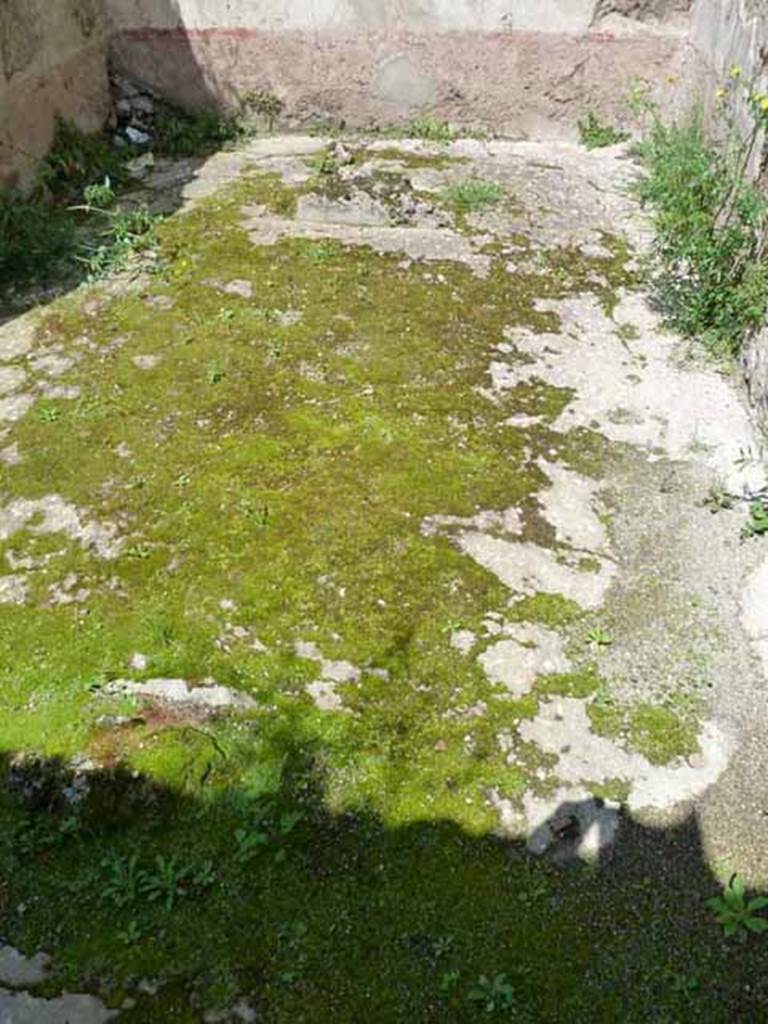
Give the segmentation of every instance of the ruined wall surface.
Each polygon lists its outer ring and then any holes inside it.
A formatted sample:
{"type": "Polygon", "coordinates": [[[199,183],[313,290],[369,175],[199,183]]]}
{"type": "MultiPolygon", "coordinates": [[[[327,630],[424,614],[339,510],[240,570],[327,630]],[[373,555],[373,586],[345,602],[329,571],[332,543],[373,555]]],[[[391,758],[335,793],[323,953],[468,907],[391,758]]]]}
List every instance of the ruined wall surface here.
{"type": "Polygon", "coordinates": [[[262,89],[278,94],[297,121],[314,116],[336,116],[354,124],[392,120],[420,112],[459,122],[478,122],[512,135],[545,134],[553,136],[574,134],[577,115],[590,106],[620,121],[626,113],[626,89],[634,77],[641,77],[663,86],[676,65],[687,29],[690,0],[302,0],[107,0],[114,27],[113,52],[122,69],[186,106],[233,100],[236,93],[262,89]]]}
{"type": "Polygon", "coordinates": [[[765,86],[768,60],[768,0],[695,0],[691,19],[691,41],[716,75],[722,78],[727,77],[729,70],[735,66],[741,67],[746,80],[765,86]]]}
{"type": "Polygon", "coordinates": [[[0,184],[25,184],[32,174],[36,161],[46,153],[52,140],[56,113],[75,121],[85,130],[93,130],[103,125],[109,109],[106,67],[107,29],[102,0],[1,0],[0,5],[0,184]]]}
{"type": "MultiPolygon", "coordinates": [[[[722,83],[729,80],[731,69],[738,67],[741,71],[738,82],[743,84],[741,92],[749,88],[768,95],[768,0],[696,0],[692,20],[691,42],[696,54],[694,61],[705,70],[704,91],[711,96],[722,83]]],[[[741,361],[751,400],[764,427],[768,427],[768,325],[745,340],[741,353],[741,361]]],[[[751,171],[766,177],[768,153],[765,146],[766,140],[762,139],[754,149],[751,171]]],[[[753,123],[746,105],[742,103],[736,107],[736,118],[744,137],[750,132],[753,123]]]]}
{"type": "MultiPolygon", "coordinates": [[[[695,0],[691,20],[689,65],[693,69],[690,77],[698,90],[711,105],[718,88],[727,82],[732,86],[732,91],[743,98],[748,87],[762,93],[768,92],[768,0],[695,0]],[[732,79],[730,73],[733,68],[741,69],[738,83],[732,79]]],[[[735,110],[737,123],[745,135],[751,130],[752,120],[746,103],[737,101],[735,110]]],[[[758,171],[756,162],[753,170],[758,171]]]]}

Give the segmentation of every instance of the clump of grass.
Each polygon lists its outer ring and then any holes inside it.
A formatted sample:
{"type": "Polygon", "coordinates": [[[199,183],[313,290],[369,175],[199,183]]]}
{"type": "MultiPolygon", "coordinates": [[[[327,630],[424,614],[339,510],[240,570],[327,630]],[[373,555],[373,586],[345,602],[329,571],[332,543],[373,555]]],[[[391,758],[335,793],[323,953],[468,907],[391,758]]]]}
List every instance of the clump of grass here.
{"type": "Polygon", "coordinates": [[[453,185],[445,189],[443,195],[446,201],[459,212],[464,213],[480,210],[498,204],[506,195],[504,188],[497,183],[478,179],[467,179],[466,181],[453,185]]]}
{"type": "Polygon", "coordinates": [[[429,141],[447,143],[453,141],[456,136],[453,126],[448,121],[442,121],[432,118],[421,118],[411,121],[406,130],[407,137],[429,141]]]}
{"type": "Polygon", "coordinates": [[[655,233],[651,262],[653,291],[669,325],[687,337],[700,339],[715,352],[737,353],[746,335],[761,325],[768,310],[768,262],[765,251],[768,240],[768,197],[747,176],[746,170],[754,139],[743,142],[732,137],[718,145],[706,135],[701,111],[694,111],[683,120],[665,123],[655,114],[646,136],[636,148],[646,172],[636,189],[640,199],[651,211],[655,233]]]}
{"type": "Polygon", "coordinates": [[[155,139],[152,150],[158,155],[175,158],[207,155],[246,136],[249,130],[243,119],[234,114],[202,109],[187,112],[171,107],[159,111],[154,124],[155,139]]]}
{"type": "Polygon", "coordinates": [[[71,201],[80,196],[85,188],[106,178],[117,184],[125,178],[123,159],[112,147],[109,139],[105,132],[84,133],[73,123],[57,117],[54,141],[44,161],[40,165],[37,176],[38,190],[47,191],[54,195],[71,201]]]}
{"type": "Polygon", "coordinates": [[[625,141],[630,137],[627,132],[614,127],[601,121],[593,111],[589,111],[578,123],[579,136],[582,144],[589,150],[608,147],[625,141]]]}

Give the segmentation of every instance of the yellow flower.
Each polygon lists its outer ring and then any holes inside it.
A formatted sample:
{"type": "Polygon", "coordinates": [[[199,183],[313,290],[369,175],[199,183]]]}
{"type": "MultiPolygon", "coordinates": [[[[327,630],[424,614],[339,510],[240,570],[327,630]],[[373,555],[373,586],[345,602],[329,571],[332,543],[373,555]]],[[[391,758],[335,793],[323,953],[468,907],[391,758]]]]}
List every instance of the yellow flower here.
{"type": "Polygon", "coordinates": [[[739,65],[735,65],[731,68],[730,73],[731,77],[735,79],[739,78],[742,74],[742,69],[739,65]]]}
{"type": "Polygon", "coordinates": [[[716,94],[717,98],[723,98],[726,94],[726,89],[722,87],[721,87],[717,89],[716,94]]]}
{"type": "Polygon", "coordinates": [[[768,97],[763,97],[761,103],[761,107],[764,112],[768,113],[768,97]]]}

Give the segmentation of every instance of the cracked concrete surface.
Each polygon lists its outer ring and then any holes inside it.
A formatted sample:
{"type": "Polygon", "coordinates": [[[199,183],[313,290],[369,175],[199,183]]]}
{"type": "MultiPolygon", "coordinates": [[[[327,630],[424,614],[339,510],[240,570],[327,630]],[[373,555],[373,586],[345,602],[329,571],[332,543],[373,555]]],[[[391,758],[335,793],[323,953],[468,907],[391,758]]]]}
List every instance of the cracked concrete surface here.
{"type": "MultiPolygon", "coordinates": [[[[567,396],[555,414],[516,412],[505,421],[515,431],[544,431],[551,448],[531,455],[529,469],[538,482],[532,501],[518,504],[516,495],[461,516],[436,492],[414,529],[421,538],[482,569],[505,597],[478,623],[449,622],[434,643],[483,673],[492,694],[448,708],[442,720],[465,723],[471,753],[473,724],[522,699],[534,708],[509,713],[507,766],[520,767],[531,748],[541,762],[512,793],[501,783],[484,793],[503,833],[524,837],[535,854],[552,849],[576,819],[573,855],[594,862],[622,838],[622,814],[665,823],[695,807],[709,853],[728,857],[748,879],[768,878],[765,824],[755,799],[768,764],[762,740],[768,721],[763,697],[768,669],[768,560],[759,544],[739,544],[739,509],[713,515],[700,505],[712,484],[740,493],[765,484],[759,442],[736,384],[715,369],[692,358],[661,326],[641,295],[626,286],[610,314],[596,291],[533,301],[537,314],[549,314],[546,331],[501,322],[480,398],[491,407],[531,384],[549,385],[567,396]],[[548,680],[594,668],[616,702],[681,709],[694,720],[697,751],[658,765],[632,746],[630,734],[600,735],[590,712],[597,697],[548,693],[548,680]],[[587,646],[584,628],[557,621],[517,621],[516,612],[542,597],[572,602],[589,626],[605,622],[612,642],[587,646]],[[578,460],[599,437],[603,476],[591,475],[578,460]],[[596,795],[596,789],[618,784],[626,789],[620,800],[596,795]]],[[[461,141],[436,151],[413,142],[397,143],[406,155],[462,158],[469,163],[409,171],[412,187],[432,195],[469,175],[501,182],[516,199],[507,208],[468,216],[466,225],[391,224],[381,203],[359,201],[348,205],[302,197],[295,218],[277,216],[257,204],[241,212],[252,245],[269,246],[282,238],[329,239],[403,257],[435,278],[453,261],[487,281],[491,271],[519,275],[546,258],[547,247],[566,246],[606,257],[604,234],[619,225],[639,253],[646,241],[645,228],[626,191],[633,167],[622,149],[591,154],[566,144],[461,141]]],[[[219,622],[209,644],[228,657],[242,647],[255,657],[280,649],[306,663],[298,698],[326,723],[353,721],[366,710],[354,701],[369,680],[389,684],[387,673],[361,658],[332,657],[316,621],[276,641],[261,628],[219,622]]],[[[36,352],[32,319],[0,327],[0,417],[9,423],[1,458],[10,467],[25,457],[11,433],[36,402],[34,388],[68,387],[67,376],[77,364],[64,352],[36,352]]],[[[5,496],[0,513],[0,539],[60,534],[86,557],[113,561],[128,546],[119,517],[112,524],[56,494],[5,496]]],[[[181,190],[192,207],[249,169],[279,173],[285,184],[305,186],[311,175],[305,161],[325,143],[300,137],[265,139],[212,159],[181,190]]],[[[161,674],[156,679],[112,681],[106,692],[209,711],[255,712],[263,706],[245,690],[161,674]]],[[[0,1011],[14,1021],[111,1020],[102,1003],[46,1000],[0,989],[0,1011]]],[[[31,600],[35,565],[8,563],[11,571],[0,578],[0,603],[20,605],[31,600]]],[[[64,574],[47,599],[86,607],[94,585],[80,572],[64,574]]],[[[257,288],[243,277],[209,279],[208,288],[244,303],[258,300],[257,288]]],[[[159,348],[131,357],[147,381],[170,357],[159,348]]],[[[160,192],[190,172],[161,166],[150,175],[148,187],[160,192]]],[[[275,321],[286,330],[302,323],[303,311],[285,303],[275,321]]],[[[324,378],[314,361],[300,368],[311,384],[324,378]]],[[[144,674],[150,661],[135,654],[131,670],[144,674]]],[[[371,143],[372,154],[393,148],[389,141],[371,143]]],[[[328,605],[346,596],[329,584],[328,605]]],[[[133,458],[130,446],[118,442],[126,465],[133,458]]],[[[153,557],[137,543],[136,558],[153,557]]],[[[234,617],[233,601],[219,606],[234,617]]]]}

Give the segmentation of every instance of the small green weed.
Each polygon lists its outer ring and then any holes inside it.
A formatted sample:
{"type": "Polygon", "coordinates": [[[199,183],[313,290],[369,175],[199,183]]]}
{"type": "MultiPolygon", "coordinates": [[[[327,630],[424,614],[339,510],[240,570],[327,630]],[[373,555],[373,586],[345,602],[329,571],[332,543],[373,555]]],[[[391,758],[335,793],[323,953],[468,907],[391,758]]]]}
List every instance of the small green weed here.
{"type": "Polygon", "coordinates": [[[137,254],[149,251],[157,244],[156,228],[161,219],[143,206],[133,210],[108,210],[95,206],[76,208],[102,215],[105,219],[105,225],[94,240],[85,243],[75,258],[86,268],[88,277],[94,279],[123,268],[130,259],[137,254]]]}
{"type": "Polygon", "coordinates": [[[230,307],[223,307],[219,309],[216,317],[217,321],[225,325],[232,324],[236,318],[236,311],[230,307]]]}
{"type": "Polygon", "coordinates": [[[341,167],[339,160],[328,150],[323,150],[308,159],[307,164],[318,174],[324,176],[332,176],[338,174],[341,167]]]}
{"type": "Polygon", "coordinates": [[[108,878],[102,890],[102,897],[111,901],[120,908],[136,903],[141,898],[161,903],[166,911],[171,911],[179,898],[210,887],[215,879],[212,862],[208,862],[198,865],[183,862],[176,856],[166,857],[159,855],[155,858],[153,870],[141,868],[138,854],[134,853],[125,858],[113,853],[101,863],[106,872],[108,878]]]}
{"type": "Polygon", "coordinates": [[[728,884],[723,890],[722,895],[709,898],[706,902],[708,907],[714,912],[717,922],[722,926],[725,937],[731,937],[743,931],[761,934],[768,931],[768,918],[759,915],[760,911],[768,908],[768,896],[757,896],[747,900],[744,883],[737,874],[733,874],[728,884]]]}
{"type": "Polygon", "coordinates": [[[478,179],[470,179],[447,188],[443,192],[444,199],[458,211],[464,213],[480,210],[500,203],[506,195],[504,188],[497,183],[478,179]]]}
{"type": "Polygon", "coordinates": [[[48,275],[58,268],[66,266],[77,246],[75,217],[64,208],[36,197],[26,198],[11,190],[2,190],[0,194],[0,286],[48,275]]]}
{"type": "Polygon", "coordinates": [[[508,979],[506,974],[499,973],[491,978],[483,974],[470,989],[468,995],[469,1000],[481,1006],[488,1015],[500,1012],[512,1010],[515,1006],[516,1000],[514,988],[508,979]]]}
{"type": "Polygon", "coordinates": [[[589,630],[586,637],[587,643],[593,646],[600,647],[604,647],[611,646],[614,642],[613,636],[606,630],[601,627],[597,626],[589,630]]]}
{"type": "Polygon", "coordinates": [[[268,124],[268,131],[273,132],[277,121],[285,108],[285,102],[278,96],[266,89],[248,91],[240,95],[239,99],[242,107],[247,112],[258,115],[266,119],[268,124]]]}
{"type": "Polygon", "coordinates": [[[248,864],[269,845],[269,834],[265,831],[248,831],[244,829],[238,829],[235,833],[235,860],[242,865],[248,864]]]}
{"type": "Polygon", "coordinates": [[[453,127],[448,121],[442,121],[432,118],[422,118],[411,121],[406,130],[406,136],[412,138],[435,142],[448,143],[452,142],[457,136],[453,127]]]}
{"type": "Polygon", "coordinates": [[[582,144],[589,150],[611,146],[626,141],[630,135],[625,131],[617,129],[610,125],[601,122],[593,111],[589,111],[578,123],[579,136],[582,144]]]}
{"type": "Polygon", "coordinates": [[[109,176],[106,176],[103,182],[90,185],[85,188],[83,192],[83,198],[87,208],[93,208],[104,209],[110,206],[115,200],[115,194],[109,176]]]}
{"type": "Polygon", "coordinates": [[[61,847],[71,837],[76,834],[80,824],[76,817],[70,816],[58,821],[54,818],[41,819],[30,817],[24,820],[13,835],[13,847],[16,854],[20,857],[27,857],[50,851],[61,847]]]}
{"type": "Polygon", "coordinates": [[[118,938],[124,945],[128,946],[133,945],[140,941],[143,936],[143,934],[136,920],[132,919],[124,929],[118,932],[118,938]]]}
{"type": "Polygon", "coordinates": [[[144,872],[140,884],[141,892],[151,901],[160,902],[166,911],[170,912],[179,898],[189,895],[195,889],[200,890],[210,887],[214,882],[213,864],[209,862],[196,866],[182,861],[176,856],[166,857],[159,855],[155,859],[154,872],[144,872]]]}
{"type": "Polygon", "coordinates": [[[722,483],[716,482],[711,485],[705,497],[702,501],[702,506],[708,509],[713,515],[720,511],[733,509],[736,503],[736,497],[727,490],[722,483]]]}
{"type": "Polygon", "coordinates": [[[457,970],[451,970],[443,973],[440,984],[440,991],[443,996],[452,996],[457,990],[461,981],[461,973],[457,970]]]}
{"type": "Polygon", "coordinates": [[[751,502],[749,506],[749,520],[743,527],[741,533],[742,539],[748,539],[753,537],[762,536],[768,532],[768,506],[763,499],[751,502]]]}
{"type": "Polygon", "coordinates": [[[107,874],[107,881],[102,890],[102,897],[113,902],[116,906],[121,908],[135,903],[139,897],[146,878],[146,872],[139,867],[139,855],[135,853],[128,857],[122,857],[112,853],[101,863],[107,874]]]}
{"type": "Polygon", "coordinates": [[[284,843],[302,820],[304,816],[302,811],[287,811],[276,815],[268,803],[251,813],[252,824],[250,828],[241,828],[235,831],[236,861],[242,865],[247,864],[266,850],[270,851],[276,864],[281,863],[286,859],[287,853],[284,843]]]}
{"type": "Polygon", "coordinates": [[[47,405],[42,405],[37,408],[36,413],[37,418],[41,423],[50,424],[57,422],[62,417],[61,409],[55,406],[47,405]]]}

